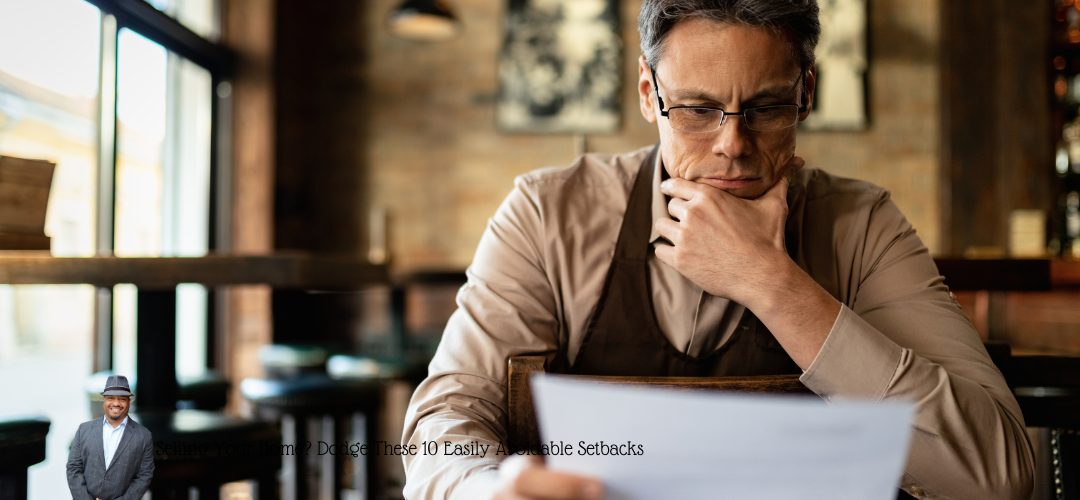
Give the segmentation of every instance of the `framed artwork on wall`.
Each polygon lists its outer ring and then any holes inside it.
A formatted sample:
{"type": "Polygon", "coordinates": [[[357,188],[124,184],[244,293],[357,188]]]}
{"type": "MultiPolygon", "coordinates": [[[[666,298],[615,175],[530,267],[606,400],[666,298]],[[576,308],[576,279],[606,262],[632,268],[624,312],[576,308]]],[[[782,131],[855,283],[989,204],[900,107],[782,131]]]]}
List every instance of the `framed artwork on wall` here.
{"type": "Polygon", "coordinates": [[[620,125],[621,41],[619,33],[617,0],[507,0],[506,30],[498,64],[500,88],[496,109],[497,124],[501,130],[514,132],[569,133],[600,133],[617,131],[620,125]]]}
{"type": "Polygon", "coordinates": [[[869,61],[867,47],[867,0],[819,0],[822,35],[816,50],[817,80],[813,110],[802,126],[809,130],[863,130],[869,125],[867,107],[867,74],[869,61]]]}

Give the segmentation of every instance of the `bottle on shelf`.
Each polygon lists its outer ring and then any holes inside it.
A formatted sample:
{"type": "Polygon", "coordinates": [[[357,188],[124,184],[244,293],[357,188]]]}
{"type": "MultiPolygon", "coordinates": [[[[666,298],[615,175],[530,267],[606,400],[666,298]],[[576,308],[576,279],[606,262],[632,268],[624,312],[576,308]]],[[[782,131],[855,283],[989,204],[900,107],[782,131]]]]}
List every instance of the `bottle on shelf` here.
{"type": "Polygon", "coordinates": [[[1062,136],[1055,159],[1055,178],[1059,194],[1053,219],[1054,229],[1051,233],[1050,250],[1052,254],[1072,258],[1080,258],[1080,115],[1066,124],[1063,128],[1062,136]]]}

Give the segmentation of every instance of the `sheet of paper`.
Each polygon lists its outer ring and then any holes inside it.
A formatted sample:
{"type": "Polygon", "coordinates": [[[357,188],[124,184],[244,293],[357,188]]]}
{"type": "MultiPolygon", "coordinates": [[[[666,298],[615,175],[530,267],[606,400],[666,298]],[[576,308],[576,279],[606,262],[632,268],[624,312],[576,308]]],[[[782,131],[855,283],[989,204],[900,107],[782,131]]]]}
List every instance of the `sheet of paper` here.
{"type": "Polygon", "coordinates": [[[824,402],[814,396],[753,395],[607,384],[554,375],[535,375],[532,384],[543,445],[549,467],[602,478],[610,500],[697,499],[811,499],[894,500],[908,449],[913,413],[912,404],[845,401],[824,402]]]}

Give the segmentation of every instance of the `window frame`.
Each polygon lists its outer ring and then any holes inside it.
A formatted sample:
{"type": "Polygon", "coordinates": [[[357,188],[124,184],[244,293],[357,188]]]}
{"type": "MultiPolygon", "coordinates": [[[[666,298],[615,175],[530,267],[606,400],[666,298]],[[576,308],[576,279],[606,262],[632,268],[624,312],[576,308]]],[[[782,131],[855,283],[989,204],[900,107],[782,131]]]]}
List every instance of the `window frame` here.
{"type": "MultiPolygon", "coordinates": [[[[126,28],[207,70],[211,77],[210,169],[208,239],[208,249],[212,252],[228,251],[228,187],[231,183],[228,169],[230,149],[229,111],[231,82],[235,74],[237,57],[230,49],[195,33],[178,21],[143,0],[84,0],[101,11],[101,37],[98,129],[97,134],[98,166],[96,249],[99,255],[112,255],[114,250],[117,158],[117,83],[119,35],[121,29],[126,28]]],[[[113,365],[113,288],[101,286],[95,294],[94,350],[93,371],[110,370],[113,365]]],[[[220,297],[213,289],[207,289],[206,357],[208,370],[217,367],[220,297]]],[[[218,19],[222,19],[219,4],[218,19]]]]}

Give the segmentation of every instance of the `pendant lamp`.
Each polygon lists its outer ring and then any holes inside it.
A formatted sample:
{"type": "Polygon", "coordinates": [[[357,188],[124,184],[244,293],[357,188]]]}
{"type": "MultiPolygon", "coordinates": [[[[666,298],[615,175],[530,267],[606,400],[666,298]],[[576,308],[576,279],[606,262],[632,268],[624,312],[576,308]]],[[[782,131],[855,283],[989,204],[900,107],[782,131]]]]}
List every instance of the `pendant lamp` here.
{"type": "Polygon", "coordinates": [[[456,18],[442,0],[406,0],[390,13],[388,25],[391,33],[401,38],[422,41],[436,41],[448,39],[456,35],[460,27],[456,18]]]}

